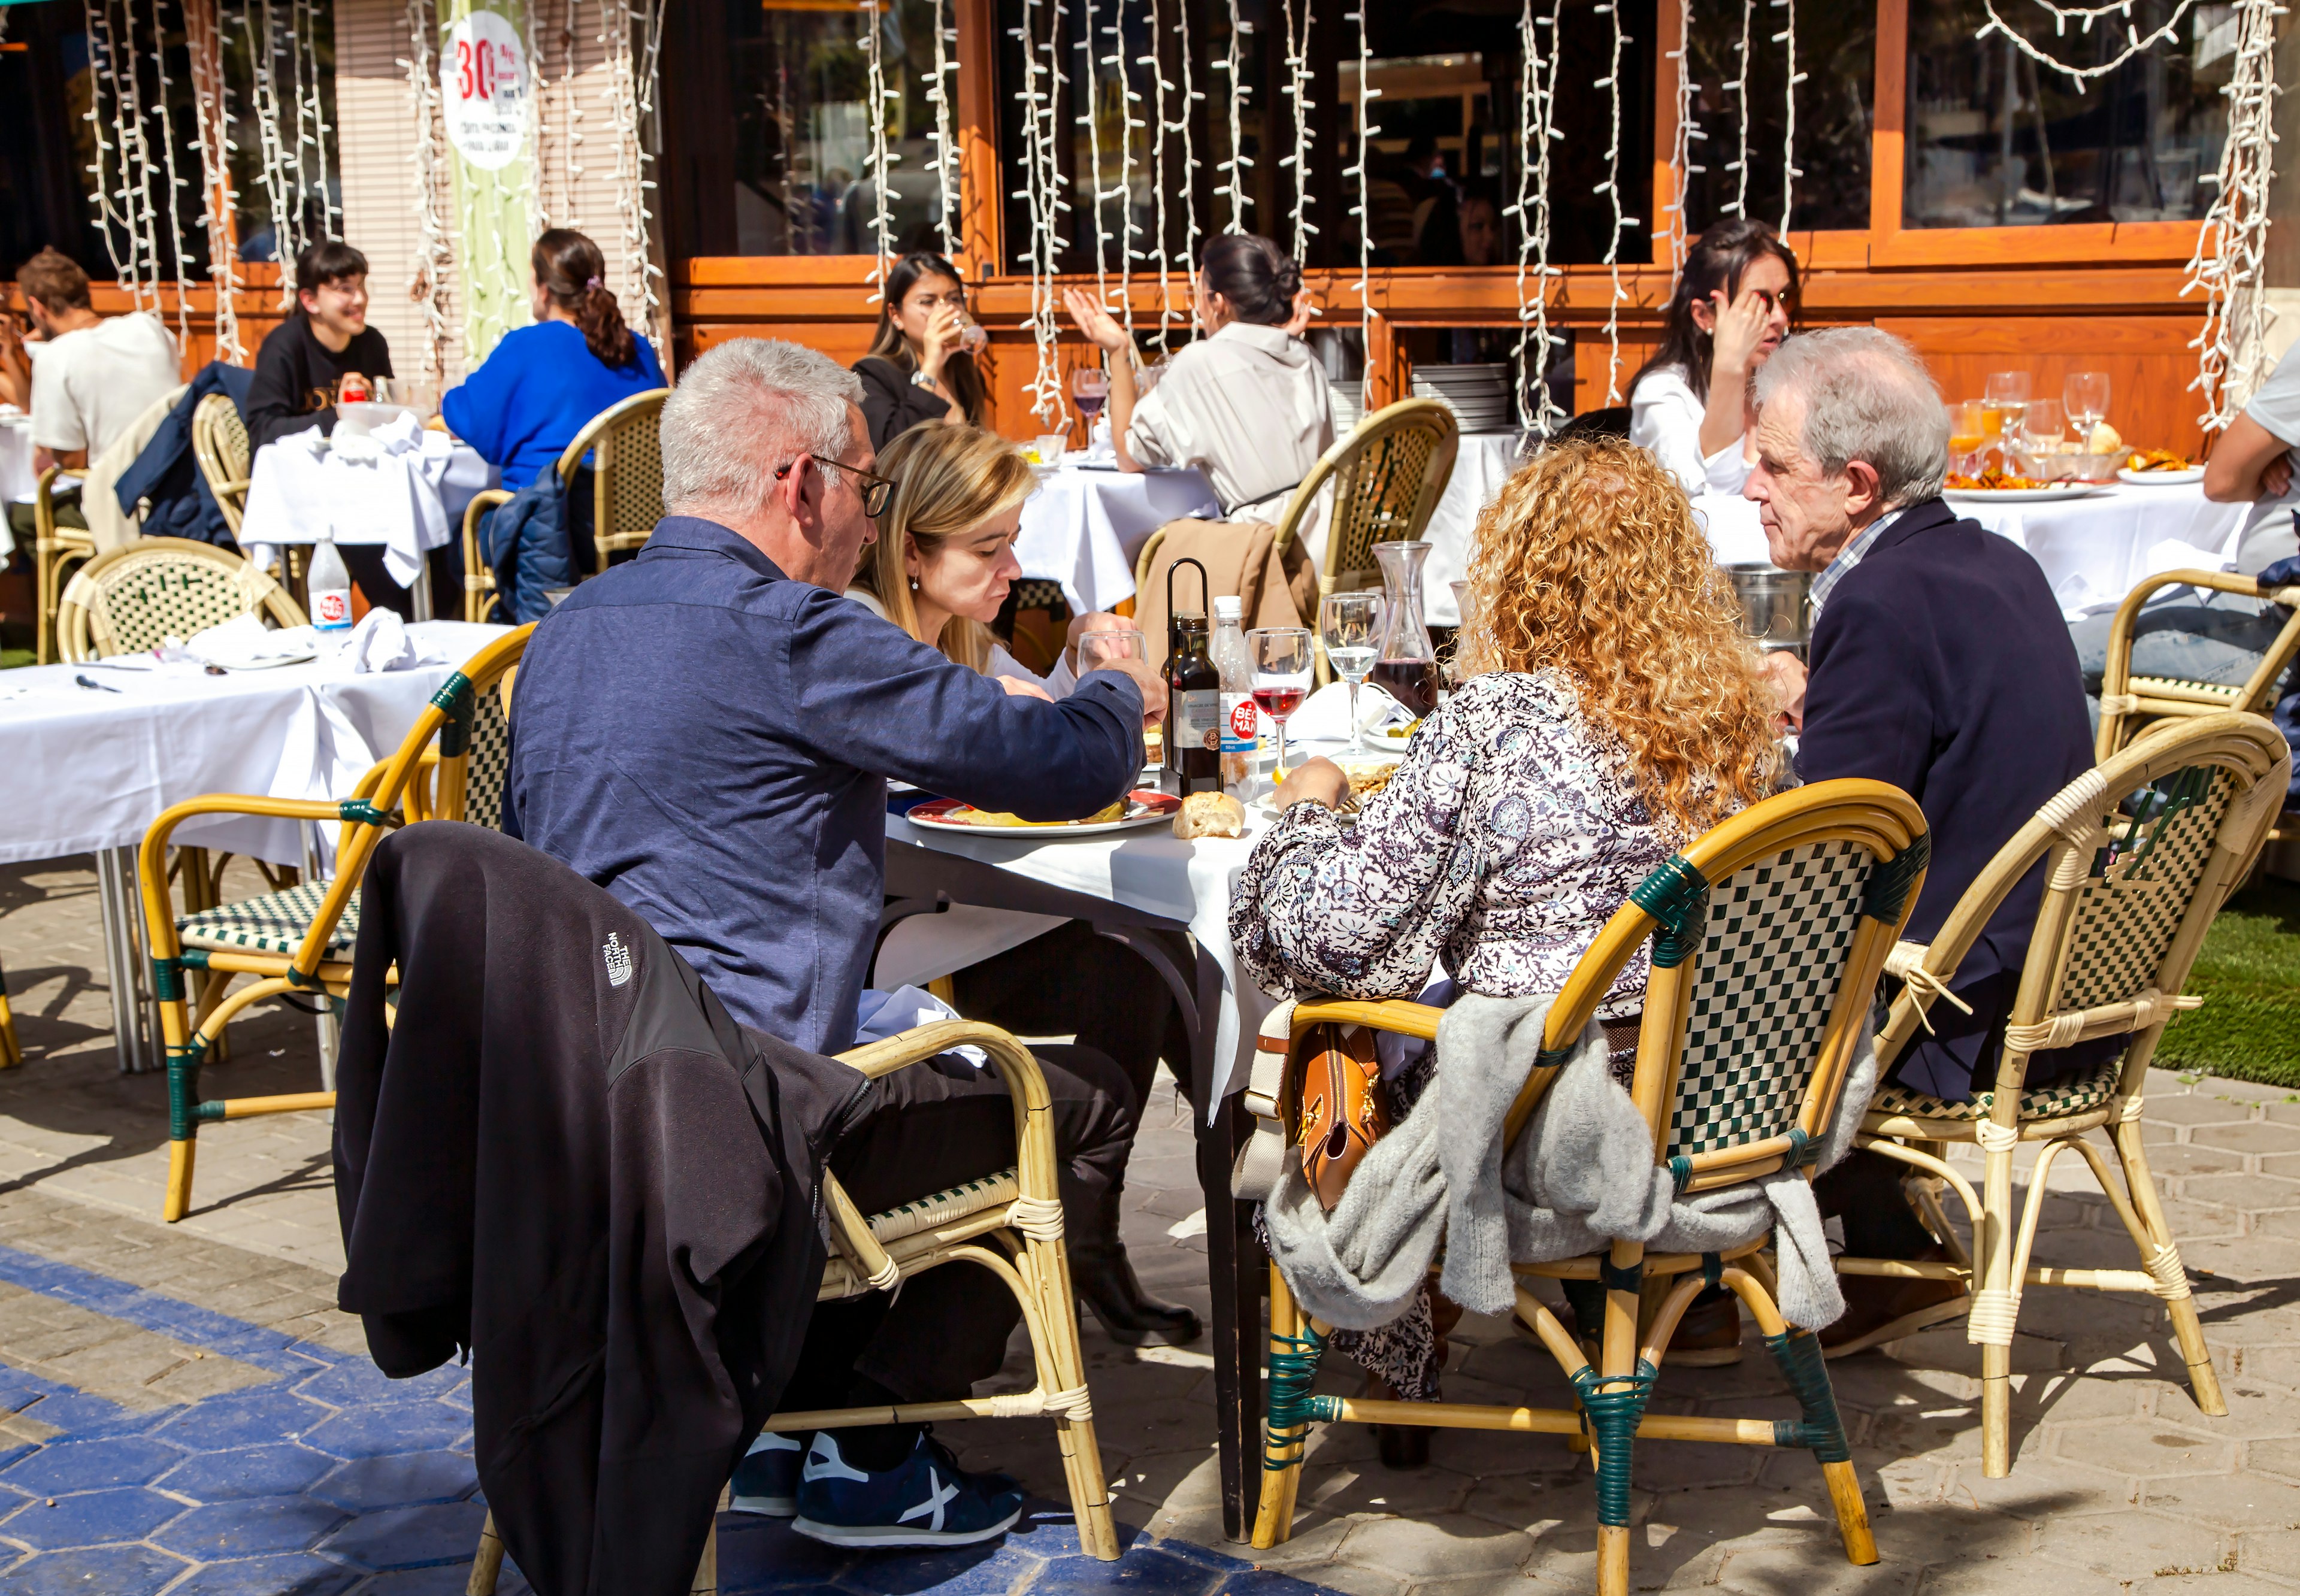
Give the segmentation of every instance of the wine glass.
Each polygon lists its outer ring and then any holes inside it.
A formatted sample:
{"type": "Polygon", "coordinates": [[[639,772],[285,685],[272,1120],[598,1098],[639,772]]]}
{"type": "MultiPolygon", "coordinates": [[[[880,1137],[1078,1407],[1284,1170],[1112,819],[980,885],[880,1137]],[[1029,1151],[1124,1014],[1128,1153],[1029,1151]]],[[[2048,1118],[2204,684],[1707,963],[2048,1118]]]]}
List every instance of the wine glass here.
{"type": "Polygon", "coordinates": [[[1071,386],[1072,398],[1087,426],[1090,443],[1094,424],[1104,406],[1110,388],[1110,379],[1107,371],[1096,367],[1080,367],[1072,371],[1071,386]]]}
{"type": "Polygon", "coordinates": [[[2084,452],[2089,452],[2092,429],[2106,417],[2111,394],[2110,378],[2105,372],[2089,371],[2072,374],[2064,382],[2062,398],[2070,420],[2076,425],[2084,452]]]}
{"type": "Polygon", "coordinates": [[[1286,720],[1309,694],[1312,667],[1312,638],[1309,629],[1298,628],[1254,628],[1246,635],[1253,673],[1251,692],[1257,707],[1277,724],[1279,737],[1275,781],[1282,781],[1287,774],[1286,720]]]}
{"type": "Polygon", "coordinates": [[[1351,592],[1329,594],[1321,601],[1320,630],[1331,668],[1349,685],[1350,752],[1364,753],[1362,728],[1358,719],[1358,691],[1379,656],[1381,595],[1370,592],[1351,592]]]}
{"type": "Polygon", "coordinates": [[[2032,453],[2047,453],[2058,452],[2053,447],[2062,441],[2065,427],[2062,403],[2057,399],[2044,398],[2031,400],[2026,407],[2021,422],[2021,436],[2032,453]]]}
{"type": "Polygon", "coordinates": [[[1987,403],[1999,411],[2015,428],[2030,397],[2030,375],[2025,371],[1990,373],[1985,381],[1985,399],[1987,403]]]}
{"type": "Polygon", "coordinates": [[[1949,407],[1951,429],[1949,445],[1955,470],[1971,475],[1979,455],[1988,441],[1984,406],[1980,401],[1966,401],[1949,407]]]}

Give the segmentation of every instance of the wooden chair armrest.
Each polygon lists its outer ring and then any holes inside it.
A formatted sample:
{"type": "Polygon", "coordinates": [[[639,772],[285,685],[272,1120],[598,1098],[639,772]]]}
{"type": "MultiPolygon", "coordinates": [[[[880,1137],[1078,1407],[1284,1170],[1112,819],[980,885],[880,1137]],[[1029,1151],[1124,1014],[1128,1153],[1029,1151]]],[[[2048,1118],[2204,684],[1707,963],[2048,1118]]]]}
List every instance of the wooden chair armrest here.
{"type": "Polygon", "coordinates": [[[1295,1009],[1292,1034],[1297,1038],[1312,1025],[1326,1023],[1362,1025],[1382,1031],[1434,1041],[1444,1010],[1407,1000],[1354,1000],[1332,998],[1303,999],[1295,1009]]]}

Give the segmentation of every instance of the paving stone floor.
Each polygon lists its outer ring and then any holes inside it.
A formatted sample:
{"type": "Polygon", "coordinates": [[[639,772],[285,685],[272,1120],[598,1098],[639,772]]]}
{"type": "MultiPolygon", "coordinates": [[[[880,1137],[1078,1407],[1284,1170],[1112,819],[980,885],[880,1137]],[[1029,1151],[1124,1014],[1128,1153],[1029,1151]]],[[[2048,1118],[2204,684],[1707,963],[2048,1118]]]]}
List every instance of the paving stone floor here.
{"type": "MultiPolygon", "coordinates": [[[[462,1372],[388,1383],[367,1363],[358,1326],[330,1306],[339,1260],[323,1117],[302,1114],[211,1127],[203,1135],[194,1215],[176,1227],[155,1223],[166,1152],[161,1083],[116,1073],[88,861],[0,868],[0,956],[29,1059],[0,1085],[0,1591],[296,1594],[460,1592],[479,1518],[462,1372]]],[[[2196,1413],[2154,1300],[2033,1289],[2023,1304],[2012,1477],[1990,1482],[1980,1472],[1976,1355],[1951,1328],[1832,1367],[1884,1560],[1866,1570],[1845,1564],[1810,1456],[1710,1445],[1646,1443],[1636,1460],[1634,1583],[1642,1590],[1962,1593],[2244,1592],[2300,1587],[2300,1097],[2229,1082],[2154,1077],[2146,1127],[2233,1411],[2215,1421],[2196,1413]]],[[[1079,1556],[1051,1438],[1037,1425],[971,1423],[944,1431],[971,1464],[1005,1467],[1046,1500],[1001,1545],[932,1557],[831,1553],[761,1519],[722,1518],[722,1578],[728,1592],[834,1588],[855,1596],[1140,1591],[1159,1595],[1530,1596],[1590,1586],[1596,1521],[1588,1472],[1556,1438],[1439,1433],[1428,1470],[1388,1473],[1365,1430],[1336,1426],[1313,1442],[1292,1542],[1261,1554],[1221,1540],[1212,1446],[1210,1360],[1196,1348],[1126,1351],[1090,1327],[1087,1339],[1100,1442],[1129,1550],[1113,1567],[1079,1556]]],[[[1129,1176],[1129,1244],[1152,1287],[1205,1307],[1203,1226],[1185,1117],[1169,1099],[1150,1111],[1129,1176]]],[[[1564,1382],[1504,1324],[1471,1318],[1457,1335],[1446,1392],[1457,1400],[1564,1404],[1564,1382]]],[[[210,1092],[308,1089],[317,1072],[309,1019],[264,1012],[238,1026],[210,1092]]],[[[2039,1260],[2128,1268],[2129,1244],[2073,1159],[2052,1172],[2039,1260]]],[[[1754,1343],[1738,1368],[1664,1371],[1656,1410],[1787,1417],[1787,1391],[1754,1343]]]]}

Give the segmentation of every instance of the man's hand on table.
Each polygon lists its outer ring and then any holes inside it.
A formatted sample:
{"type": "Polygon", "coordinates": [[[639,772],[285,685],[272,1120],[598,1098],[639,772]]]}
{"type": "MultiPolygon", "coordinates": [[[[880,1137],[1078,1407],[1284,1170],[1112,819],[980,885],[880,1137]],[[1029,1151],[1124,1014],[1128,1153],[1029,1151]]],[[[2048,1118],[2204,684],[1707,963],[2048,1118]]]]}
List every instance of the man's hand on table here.
{"type": "Polygon", "coordinates": [[[1349,793],[1349,781],[1344,771],[1333,761],[1316,755],[1297,765],[1277,787],[1273,795],[1273,806],[1281,810],[1297,802],[1309,801],[1331,810],[1339,810],[1349,793]]]}
{"type": "Polygon", "coordinates": [[[1803,662],[1787,650],[1768,651],[1762,657],[1760,670],[1761,680],[1773,692],[1776,711],[1789,727],[1801,732],[1808,674],[1803,662]]]}

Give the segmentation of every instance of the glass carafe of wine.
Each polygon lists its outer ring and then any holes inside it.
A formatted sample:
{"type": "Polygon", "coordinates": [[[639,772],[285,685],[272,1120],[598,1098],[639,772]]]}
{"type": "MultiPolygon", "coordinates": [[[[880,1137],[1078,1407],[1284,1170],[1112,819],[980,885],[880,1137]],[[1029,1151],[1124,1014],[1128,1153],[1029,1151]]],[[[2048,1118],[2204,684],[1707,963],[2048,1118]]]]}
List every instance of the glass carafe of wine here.
{"type": "Polygon", "coordinates": [[[1381,572],[1384,589],[1383,626],[1380,646],[1370,679],[1386,689],[1417,717],[1429,715],[1438,706],[1438,670],[1435,651],[1424,623],[1421,593],[1422,569],[1432,546],[1427,541],[1377,543],[1373,551],[1381,572]]]}

